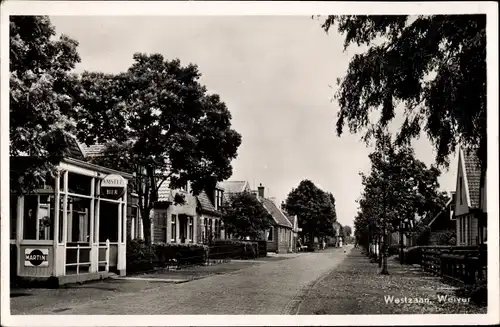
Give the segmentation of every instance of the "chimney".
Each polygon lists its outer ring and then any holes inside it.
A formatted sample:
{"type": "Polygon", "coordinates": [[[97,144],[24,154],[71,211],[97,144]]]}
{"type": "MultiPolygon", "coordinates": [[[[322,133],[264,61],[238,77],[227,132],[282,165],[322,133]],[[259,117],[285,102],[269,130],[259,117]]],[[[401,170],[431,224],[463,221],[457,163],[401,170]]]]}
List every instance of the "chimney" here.
{"type": "Polygon", "coordinates": [[[265,198],[264,197],[264,191],[265,187],[260,183],[259,187],[258,188],[258,193],[259,197],[265,198]]]}

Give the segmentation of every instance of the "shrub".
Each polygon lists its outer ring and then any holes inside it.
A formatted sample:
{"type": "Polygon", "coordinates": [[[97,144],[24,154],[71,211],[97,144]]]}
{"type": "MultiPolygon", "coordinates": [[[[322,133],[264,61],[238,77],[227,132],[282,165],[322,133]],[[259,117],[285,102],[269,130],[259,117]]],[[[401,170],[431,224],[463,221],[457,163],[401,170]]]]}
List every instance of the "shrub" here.
{"type": "Polygon", "coordinates": [[[208,248],[206,245],[196,244],[186,244],[164,243],[158,243],[154,245],[154,249],[158,262],[161,266],[172,265],[172,264],[179,265],[199,265],[203,264],[207,261],[208,255],[208,248]]]}
{"type": "Polygon", "coordinates": [[[141,271],[150,270],[154,268],[154,264],[157,260],[152,246],[148,246],[143,240],[128,240],[127,243],[126,258],[127,256],[127,271],[132,272],[136,272],[141,271]]]}

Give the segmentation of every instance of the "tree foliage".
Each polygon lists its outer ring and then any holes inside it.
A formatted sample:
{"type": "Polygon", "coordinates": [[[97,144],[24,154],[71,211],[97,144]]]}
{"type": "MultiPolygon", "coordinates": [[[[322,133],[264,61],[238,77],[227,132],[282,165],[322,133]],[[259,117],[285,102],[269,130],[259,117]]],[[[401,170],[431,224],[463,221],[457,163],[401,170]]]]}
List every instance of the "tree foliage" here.
{"type": "Polygon", "coordinates": [[[353,134],[365,129],[365,138],[370,139],[376,127],[385,127],[395,116],[395,107],[401,104],[405,109],[405,118],[397,138],[398,145],[408,143],[411,138],[418,136],[423,128],[436,149],[436,160],[439,165],[447,165],[450,154],[454,153],[458,142],[476,149],[485,170],[486,161],[486,15],[475,14],[471,15],[439,15],[414,17],[403,15],[365,16],[328,16],[321,27],[327,32],[334,26],[345,36],[344,50],[353,44],[367,46],[367,50],[351,59],[346,75],[338,81],[339,89],[336,95],[340,108],[337,124],[337,134],[341,135],[346,124],[353,134]],[[380,111],[380,120],[373,125],[369,118],[372,110],[380,111]]]}
{"type": "Polygon", "coordinates": [[[10,16],[10,23],[10,127],[9,131],[10,143],[9,153],[12,157],[28,154],[36,158],[24,171],[21,179],[15,178],[11,181],[11,188],[21,192],[33,189],[46,177],[47,173],[53,173],[54,164],[62,154],[63,147],[60,146],[65,134],[74,131],[75,125],[74,117],[79,108],[74,100],[78,95],[78,76],[70,72],[80,60],[77,50],[78,42],[64,35],[55,38],[56,32],[48,17],[44,16],[10,16]]]}
{"type": "MultiPolygon", "coordinates": [[[[161,54],[134,54],[134,64],[125,72],[116,75],[88,72],[83,73],[81,78],[82,94],[79,101],[84,109],[79,112],[78,121],[78,138],[88,145],[98,142],[107,145],[104,155],[96,158],[95,163],[121,169],[135,174],[135,190],[139,196],[139,205],[144,222],[145,235],[149,235],[150,224],[149,214],[158,199],[158,190],[163,183],[167,183],[171,189],[177,189],[189,182],[194,195],[205,189],[213,189],[216,183],[230,177],[232,173],[231,160],[237,156],[237,150],[241,142],[241,135],[231,128],[231,114],[218,95],[208,94],[206,88],[199,83],[200,73],[196,65],[182,66],[179,60],[165,60],[161,54]]],[[[175,202],[182,203],[178,196],[175,202]]]]}
{"type": "Polygon", "coordinates": [[[222,219],[224,223],[224,228],[227,233],[234,235],[240,238],[250,237],[250,239],[258,239],[264,231],[268,230],[272,226],[273,218],[258,200],[255,196],[248,192],[243,192],[231,196],[229,202],[224,204],[222,219]]]}
{"type": "Polygon", "coordinates": [[[436,167],[427,168],[425,164],[415,158],[413,150],[408,146],[397,146],[386,131],[379,130],[376,137],[377,141],[375,151],[369,155],[372,165],[370,174],[361,174],[362,178],[363,191],[359,202],[359,212],[355,219],[357,239],[365,245],[374,238],[382,239],[387,248],[387,237],[391,232],[399,230],[400,223],[404,221],[413,222],[420,217],[436,212],[444,208],[447,198],[438,190],[439,186],[438,179],[440,172],[436,167]]]}
{"type": "Polygon", "coordinates": [[[299,186],[290,192],[285,202],[286,211],[291,215],[297,215],[299,224],[302,229],[302,235],[306,235],[311,243],[315,237],[323,237],[333,235],[333,224],[336,220],[335,199],[331,193],[327,193],[320,189],[310,180],[304,180],[300,182],[299,186]]]}
{"type": "Polygon", "coordinates": [[[343,226],[343,231],[346,237],[350,237],[352,234],[352,230],[350,226],[346,225],[347,226],[343,226]]]}

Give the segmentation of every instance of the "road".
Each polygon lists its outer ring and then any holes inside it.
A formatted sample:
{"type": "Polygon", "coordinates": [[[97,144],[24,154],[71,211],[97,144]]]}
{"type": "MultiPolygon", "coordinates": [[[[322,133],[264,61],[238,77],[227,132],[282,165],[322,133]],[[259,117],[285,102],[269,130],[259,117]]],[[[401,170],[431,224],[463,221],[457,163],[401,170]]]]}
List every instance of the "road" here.
{"type": "MultiPolygon", "coordinates": [[[[136,315],[140,314],[159,315],[188,314],[295,314],[300,309],[300,303],[314,284],[342,262],[346,256],[343,249],[333,248],[318,253],[302,253],[294,258],[278,261],[271,261],[226,274],[212,276],[180,284],[156,283],[152,286],[142,288],[140,282],[126,282],[137,286],[133,291],[121,292],[110,292],[95,290],[92,296],[79,295],[78,290],[56,290],[58,301],[43,305],[31,299],[31,304],[21,297],[11,299],[12,314],[90,314],[94,315],[127,314],[136,315]],[[71,300],[63,300],[66,295],[71,300]]],[[[349,252],[352,246],[347,246],[349,252]]]]}

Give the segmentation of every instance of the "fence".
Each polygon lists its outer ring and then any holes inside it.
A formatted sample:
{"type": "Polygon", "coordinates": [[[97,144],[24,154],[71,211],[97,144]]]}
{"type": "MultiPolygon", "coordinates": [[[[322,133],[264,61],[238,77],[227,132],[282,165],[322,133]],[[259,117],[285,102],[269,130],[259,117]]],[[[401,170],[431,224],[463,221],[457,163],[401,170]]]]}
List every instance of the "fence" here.
{"type": "Polygon", "coordinates": [[[420,263],[424,270],[433,274],[440,276],[447,282],[469,285],[476,283],[478,281],[486,278],[487,255],[487,251],[486,247],[472,246],[473,247],[455,246],[445,246],[437,247],[426,246],[420,248],[421,256],[421,261],[420,263]]]}

